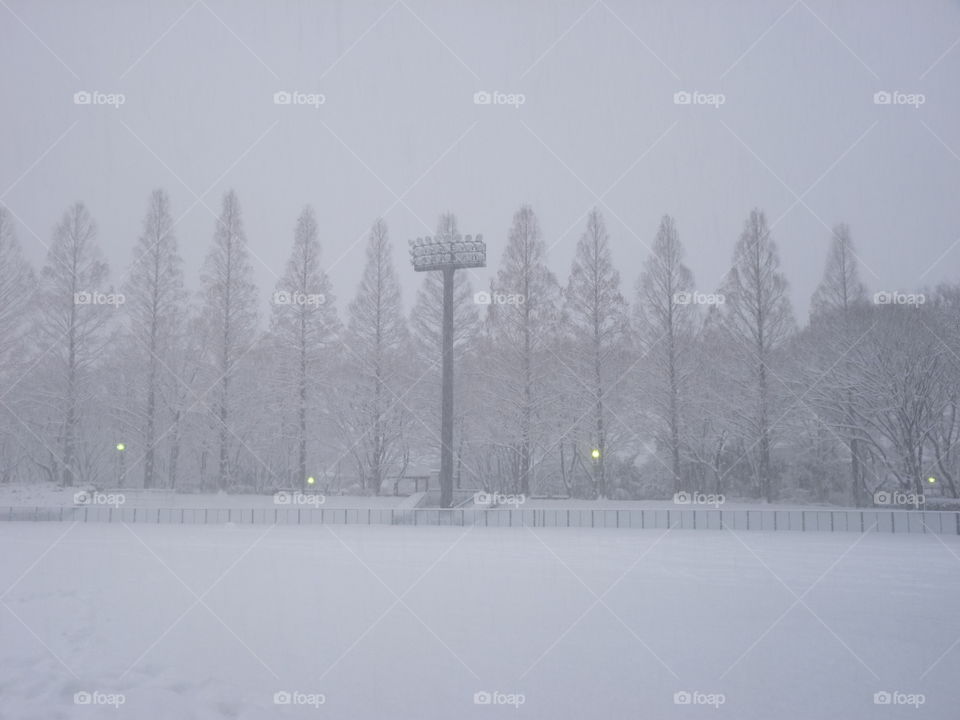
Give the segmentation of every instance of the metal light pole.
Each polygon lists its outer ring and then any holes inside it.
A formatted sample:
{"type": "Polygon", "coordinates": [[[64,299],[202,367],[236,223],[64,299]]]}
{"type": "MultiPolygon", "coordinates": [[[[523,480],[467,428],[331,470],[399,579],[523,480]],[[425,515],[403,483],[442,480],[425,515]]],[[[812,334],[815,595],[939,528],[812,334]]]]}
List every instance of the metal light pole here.
{"type": "Polygon", "coordinates": [[[419,238],[410,241],[410,253],[413,266],[416,272],[441,271],[443,275],[442,371],[441,428],[440,507],[451,508],[453,497],[453,441],[454,385],[453,350],[454,324],[454,273],[458,268],[485,267],[486,249],[482,236],[439,235],[434,237],[419,238]]]}
{"type": "Polygon", "coordinates": [[[125,487],[125,452],[126,448],[125,443],[120,442],[115,445],[118,456],[118,487],[125,487]]]}

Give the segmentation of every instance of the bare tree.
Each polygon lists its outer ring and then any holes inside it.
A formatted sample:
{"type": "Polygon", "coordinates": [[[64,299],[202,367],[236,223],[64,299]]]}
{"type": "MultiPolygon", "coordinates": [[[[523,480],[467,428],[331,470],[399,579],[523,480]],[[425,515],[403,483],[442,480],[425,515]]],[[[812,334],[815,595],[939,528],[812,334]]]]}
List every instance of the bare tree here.
{"type": "Polygon", "coordinates": [[[39,327],[41,335],[56,348],[51,354],[57,367],[56,387],[54,393],[58,407],[58,435],[61,448],[61,482],[65,487],[74,485],[78,476],[78,435],[84,403],[92,392],[89,382],[92,367],[101,356],[104,339],[102,332],[112,309],[103,296],[114,294],[105,285],[109,271],[96,244],[97,228],[83,203],[77,202],[66,211],[54,231],[53,237],[41,275],[40,303],[41,313],[39,327]]]}
{"type": "Polygon", "coordinates": [[[758,447],[755,476],[758,492],[768,501],[772,500],[775,492],[772,479],[771,444],[773,395],[770,383],[778,381],[772,375],[770,366],[774,359],[774,353],[793,330],[794,323],[785,276],[781,273],[778,250],[769,233],[764,213],[756,208],[750,214],[734,250],[733,267],[724,286],[724,326],[740,347],[746,376],[743,388],[748,407],[742,417],[751,447],[758,447]]]}
{"type": "Polygon", "coordinates": [[[145,356],[143,366],[144,397],[142,438],[144,447],[143,488],[152,488],[155,484],[155,467],[158,403],[162,381],[171,382],[167,370],[171,361],[170,349],[184,319],[184,306],[186,295],[183,284],[182,261],[178,251],[168,195],[158,188],[151,195],[141,234],[134,249],[134,260],[124,292],[130,321],[129,332],[136,340],[134,351],[145,356]]]}
{"type": "Polygon", "coordinates": [[[651,388],[652,410],[657,419],[657,434],[660,441],[669,448],[675,493],[685,488],[681,464],[682,412],[687,379],[691,370],[691,351],[697,320],[697,306],[692,303],[694,287],[693,274],[683,262],[683,250],[673,218],[666,214],[662,219],[652,249],[637,284],[637,323],[641,350],[645,356],[651,388]]]}
{"type": "Polygon", "coordinates": [[[318,398],[318,386],[322,385],[330,358],[329,352],[340,330],[335,304],[328,277],[320,265],[320,247],[317,224],[312,207],[306,206],[297,220],[292,250],[283,276],[278,282],[274,293],[271,313],[271,335],[277,346],[276,361],[282,401],[292,395],[294,402],[297,462],[297,484],[304,487],[308,472],[308,419],[313,412],[318,398]]]}
{"type": "Polygon", "coordinates": [[[586,229],[577,244],[568,284],[564,291],[564,309],[567,320],[566,329],[572,342],[574,371],[578,375],[577,382],[585,392],[584,398],[592,405],[593,441],[598,452],[595,462],[594,482],[597,494],[601,497],[607,497],[606,457],[609,412],[605,407],[606,397],[618,375],[615,371],[616,355],[623,350],[627,327],[627,305],[620,291],[620,276],[613,266],[609,245],[609,238],[602,215],[594,208],[588,215],[586,229]]]}
{"type": "Polygon", "coordinates": [[[231,431],[230,426],[234,390],[230,385],[237,372],[237,365],[256,340],[256,293],[238,199],[232,189],[224,195],[221,212],[216,225],[212,247],[206,259],[202,279],[205,302],[204,315],[215,331],[211,335],[214,351],[215,383],[218,389],[216,403],[219,437],[218,489],[225,490],[230,478],[231,431]]]}
{"type": "MultiPolygon", "coordinates": [[[[23,257],[10,213],[0,204],[0,376],[17,375],[5,385],[3,413],[11,412],[11,405],[16,405],[17,399],[10,394],[29,366],[24,363],[26,345],[25,341],[36,306],[36,278],[33,269],[23,257]]],[[[21,438],[22,423],[11,417],[12,423],[0,426],[0,481],[5,481],[22,463],[27,456],[24,447],[26,438],[21,438]]]]}
{"type": "Polygon", "coordinates": [[[12,217],[4,207],[0,205],[0,359],[4,368],[9,367],[13,359],[12,354],[22,342],[27,329],[36,288],[36,281],[33,269],[24,258],[14,228],[12,217]]]}
{"type": "Polygon", "coordinates": [[[561,298],[556,278],[546,265],[546,249],[536,215],[531,207],[525,205],[515,213],[505,249],[490,293],[486,323],[486,356],[490,359],[485,371],[485,380],[488,390],[487,420],[495,424],[490,430],[490,442],[509,449],[512,458],[510,472],[515,489],[524,495],[530,492],[534,459],[534,448],[538,435],[548,421],[540,417],[550,400],[545,391],[544,371],[558,320],[561,298]]]}
{"type": "Polygon", "coordinates": [[[366,263],[358,294],[349,306],[348,341],[350,356],[345,359],[353,369],[351,374],[356,384],[347,401],[349,408],[347,441],[352,449],[364,487],[378,494],[389,471],[402,459],[404,405],[398,399],[405,351],[409,342],[408,329],[402,312],[400,291],[392,259],[392,249],[386,224],[378,219],[370,231],[366,252],[366,263]]]}
{"type": "MultiPolygon", "coordinates": [[[[861,436],[866,430],[856,422],[855,408],[857,389],[854,384],[844,383],[845,387],[838,387],[836,379],[851,376],[846,367],[851,361],[848,355],[851,345],[860,341],[860,336],[867,328],[862,327],[853,312],[866,301],[866,289],[859,277],[858,262],[849,227],[841,222],[834,229],[823,277],[811,300],[811,322],[818,336],[829,336],[825,344],[835,349],[827,360],[830,364],[825,369],[828,375],[808,378],[807,388],[816,383],[820,385],[811,395],[811,400],[819,400],[846,442],[850,456],[851,491],[856,505],[863,506],[867,501],[861,454],[861,436]]],[[[815,362],[803,368],[809,373],[811,368],[822,368],[815,362]]]]}

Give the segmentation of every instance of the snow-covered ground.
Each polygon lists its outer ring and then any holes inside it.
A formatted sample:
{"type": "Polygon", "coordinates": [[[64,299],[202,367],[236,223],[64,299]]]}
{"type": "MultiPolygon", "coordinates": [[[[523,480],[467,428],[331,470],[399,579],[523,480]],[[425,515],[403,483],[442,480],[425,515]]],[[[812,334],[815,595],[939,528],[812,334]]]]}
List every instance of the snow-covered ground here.
{"type": "MultiPolygon", "coordinates": [[[[115,489],[105,488],[103,492],[115,495],[122,494],[125,507],[218,508],[258,508],[275,506],[273,494],[181,493],[161,490],[115,489]]],[[[62,488],[49,484],[12,484],[0,486],[0,507],[19,507],[28,506],[53,507],[74,505],[76,494],[85,488],[62,488]]],[[[355,496],[323,495],[323,507],[360,507],[387,508],[400,506],[404,498],[387,495],[379,496],[355,496]]]]}
{"type": "Polygon", "coordinates": [[[72,718],[343,718],[353,720],[380,718],[724,718],[776,720],[810,718],[958,718],[960,712],[956,680],[960,667],[960,539],[948,536],[860,535],[464,528],[93,525],[57,523],[1,523],[0,571],[0,717],[10,720],[72,718]],[[886,692],[894,700],[921,705],[875,705],[874,694],[886,692]],[[74,695],[86,692],[97,702],[124,703],[76,705],[74,695]],[[290,692],[290,705],[275,705],[274,694],[290,692]]]}
{"type": "MultiPolygon", "coordinates": [[[[843,510],[842,506],[828,505],[808,505],[792,503],[765,504],[755,501],[727,499],[719,506],[712,502],[700,505],[678,505],[671,500],[617,500],[601,499],[595,500],[527,497],[518,505],[511,500],[520,496],[492,493],[488,496],[508,498],[500,503],[502,507],[519,507],[525,509],[619,509],[623,510],[647,508],[675,509],[680,508],[709,508],[770,510],[774,509],[843,510]]],[[[104,488],[105,493],[123,493],[125,507],[220,508],[261,508],[275,506],[272,494],[198,493],[178,493],[160,490],[116,489],[104,488]]],[[[83,488],[60,488],[51,484],[14,484],[0,485],[0,507],[55,507],[75,504],[75,495],[83,488]]],[[[323,496],[323,507],[348,508],[382,508],[401,507],[408,498],[388,495],[372,496],[330,494],[323,496]]]]}

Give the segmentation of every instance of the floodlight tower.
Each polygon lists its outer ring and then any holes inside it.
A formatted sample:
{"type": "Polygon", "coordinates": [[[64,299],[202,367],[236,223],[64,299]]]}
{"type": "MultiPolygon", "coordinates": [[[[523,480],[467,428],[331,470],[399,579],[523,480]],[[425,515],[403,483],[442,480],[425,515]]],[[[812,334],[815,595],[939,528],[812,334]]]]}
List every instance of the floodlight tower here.
{"type": "Polygon", "coordinates": [[[418,238],[410,241],[410,253],[414,270],[418,272],[439,271],[443,272],[442,376],[441,423],[441,462],[439,479],[441,491],[440,507],[451,508],[453,499],[453,419],[454,401],[453,372],[454,300],[454,273],[459,268],[485,267],[486,248],[481,235],[469,236],[443,234],[433,237],[418,238]]]}

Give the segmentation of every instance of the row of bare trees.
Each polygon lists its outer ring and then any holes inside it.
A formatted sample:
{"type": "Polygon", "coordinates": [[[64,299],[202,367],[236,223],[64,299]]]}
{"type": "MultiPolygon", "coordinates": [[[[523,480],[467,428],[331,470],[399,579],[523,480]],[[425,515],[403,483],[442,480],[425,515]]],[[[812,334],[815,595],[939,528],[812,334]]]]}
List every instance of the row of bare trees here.
{"type": "MultiPolygon", "coordinates": [[[[515,212],[494,278],[484,290],[468,272],[457,273],[455,291],[457,417],[454,440],[458,486],[591,497],[660,497],[683,490],[780,499],[868,503],[879,488],[957,496],[960,449],[960,285],[943,286],[923,295],[868,295],[848,226],[835,227],[822,280],[813,297],[809,322],[798,328],[775,241],[760,209],[749,213],[723,281],[710,292],[696,286],[675,219],[664,215],[641,260],[629,267],[636,287],[625,293],[601,212],[588,212],[566,282],[561,283],[547,265],[549,248],[531,206],[515,212]]],[[[171,202],[161,189],[152,192],[130,266],[114,279],[97,246],[97,226],[81,202],[68,209],[57,224],[39,277],[22,257],[10,214],[0,207],[0,352],[4,385],[0,394],[0,479],[219,490],[302,486],[312,476],[321,487],[354,483],[365,492],[380,493],[388,481],[437,465],[442,282],[438,274],[426,273],[409,316],[405,313],[387,225],[380,219],[370,229],[360,286],[341,319],[321,257],[321,229],[308,206],[296,220],[288,263],[273,289],[267,317],[263,319],[238,197],[225,194],[195,298],[187,292],[171,202]]],[[[456,216],[443,214],[436,234],[457,235],[456,216]]]]}

